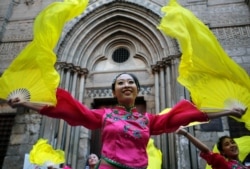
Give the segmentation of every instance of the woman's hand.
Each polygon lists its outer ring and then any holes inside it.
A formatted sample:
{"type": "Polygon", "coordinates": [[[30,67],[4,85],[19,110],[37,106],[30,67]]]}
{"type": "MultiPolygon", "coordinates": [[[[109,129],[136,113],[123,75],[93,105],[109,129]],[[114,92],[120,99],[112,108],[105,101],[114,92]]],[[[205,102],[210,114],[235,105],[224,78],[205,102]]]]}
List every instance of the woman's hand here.
{"type": "Polygon", "coordinates": [[[44,107],[48,105],[44,104],[34,103],[26,101],[22,101],[21,99],[17,97],[17,98],[7,100],[9,101],[7,102],[10,107],[15,108],[19,107],[23,107],[34,110],[38,112],[40,112],[40,110],[44,107]]]}
{"type": "Polygon", "coordinates": [[[246,113],[247,109],[247,108],[243,110],[243,109],[238,108],[234,108],[231,112],[230,115],[234,116],[235,117],[240,118],[246,113]]]}
{"type": "Polygon", "coordinates": [[[247,111],[247,107],[246,109],[238,108],[234,108],[231,110],[226,110],[218,112],[214,112],[206,113],[209,119],[212,119],[224,116],[233,116],[237,118],[241,118],[246,112],[247,111]]]}
{"type": "Polygon", "coordinates": [[[176,134],[182,135],[186,136],[188,132],[184,129],[182,128],[184,127],[180,127],[180,128],[176,130],[176,134]]]}
{"type": "Polygon", "coordinates": [[[22,107],[23,106],[23,102],[21,102],[20,98],[15,98],[13,99],[9,99],[7,102],[10,107],[14,108],[18,107],[22,107]]]}

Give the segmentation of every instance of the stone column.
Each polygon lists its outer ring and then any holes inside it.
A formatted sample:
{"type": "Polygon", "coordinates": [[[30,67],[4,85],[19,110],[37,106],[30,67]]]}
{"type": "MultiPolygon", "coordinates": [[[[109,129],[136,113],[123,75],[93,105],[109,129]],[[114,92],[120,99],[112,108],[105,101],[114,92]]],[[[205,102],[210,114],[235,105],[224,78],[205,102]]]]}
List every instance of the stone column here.
{"type": "Polygon", "coordinates": [[[171,68],[170,61],[167,61],[165,62],[166,64],[165,70],[166,74],[166,85],[165,83],[166,91],[166,107],[168,107],[168,108],[172,106],[171,97],[171,70],[170,70],[171,68]]]}

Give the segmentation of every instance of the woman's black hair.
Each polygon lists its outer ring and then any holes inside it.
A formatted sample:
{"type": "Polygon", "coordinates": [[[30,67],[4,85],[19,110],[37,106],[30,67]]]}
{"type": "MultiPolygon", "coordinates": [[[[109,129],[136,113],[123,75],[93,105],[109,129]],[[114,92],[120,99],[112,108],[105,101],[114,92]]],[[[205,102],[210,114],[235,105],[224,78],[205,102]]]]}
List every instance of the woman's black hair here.
{"type": "Polygon", "coordinates": [[[140,84],[138,79],[134,74],[130,73],[123,72],[123,73],[118,74],[114,79],[111,86],[112,91],[116,90],[115,89],[115,85],[117,78],[124,74],[126,74],[130,75],[133,79],[137,87],[138,91],[140,91],[140,84]]]}
{"type": "Polygon", "coordinates": [[[225,135],[225,136],[220,137],[217,143],[217,148],[221,153],[223,150],[223,142],[226,138],[233,139],[229,136],[225,135]]]}

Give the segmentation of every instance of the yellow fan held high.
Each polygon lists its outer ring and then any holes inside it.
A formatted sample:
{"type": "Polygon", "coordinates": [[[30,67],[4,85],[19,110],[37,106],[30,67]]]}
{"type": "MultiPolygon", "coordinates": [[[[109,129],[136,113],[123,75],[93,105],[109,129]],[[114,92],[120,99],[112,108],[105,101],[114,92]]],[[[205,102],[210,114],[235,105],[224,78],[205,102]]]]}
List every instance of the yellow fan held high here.
{"type": "Polygon", "coordinates": [[[87,6],[89,0],[65,0],[62,2],[54,2],[41,11],[35,20],[33,29],[34,37],[32,41],[27,45],[4,72],[0,79],[0,99],[7,100],[19,97],[22,102],[29,101],[33,103],[55,105],[56,103],[56,90],[59,84],[60,77],[54,66],[56,61],[56,56],[53,50],[56,46],[63,30],[65,23],[82,13],[87,6]]]}
{"type": "MultiPolygon", "coordinates": [[[[215,110],[222,110],[236,108],[240,108],[244,109],[250,106],[250,81],[249,76],[245,70],[231,59],[223,49],[215,36],[204,23],[197,18],[192,12],[178,4],[175,0],[170,0],[169,4],[161,9],[166,14],[162,18],[158,28],[170,37],[177,39],[182,53],[179,69],[179,73],[178,82],[189,90],[193,102],[198,108],[207,112],[215,112],[215,110]]],[[[235,118],[237,121],[245,123],[246,128],[250,130],[250,110],[249,108],[241,118],[235,118]]]]}

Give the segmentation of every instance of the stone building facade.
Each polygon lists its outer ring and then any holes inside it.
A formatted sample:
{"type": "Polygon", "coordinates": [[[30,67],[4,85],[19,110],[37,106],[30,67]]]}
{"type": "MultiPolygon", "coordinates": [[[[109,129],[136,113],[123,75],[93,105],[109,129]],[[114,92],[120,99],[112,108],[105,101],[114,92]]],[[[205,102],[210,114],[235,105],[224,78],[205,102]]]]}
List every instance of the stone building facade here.
{"type": "MultiPolygon", "coordinates": [[[[60,87],[67,89],[76,99],[90,107],[97,108],[103,106],[112,106],[114,102],[110,88],[111,82],[115,75],[121,72],[132,72],[139,77],[142,87],[136,104],[143,110],[154,113],[160,112],[163,108],[172,106],[183,97],[189,99],[189,93],[175,81],[178,75],[178,65],[180,57],[180,52],[176,41],[166,36],[156,28],[162,15],[161,7],[167,4],[168,0],[90,0],[89,5],[85,12],[68,23],[65,27],[56,49],[57,59],[56,67],[61,76],[60,87]]],[[[24,109],[11,109],[4,102],[0,102],[1,139],[1,165],[3,169],[23,169],[24,156],[31,150],[33,144],[40,138],[46,138],[55,148],[59,148],[65,151],[67,162],[74,169],[84,168],[87,155],[91,152],[99,153],[100,147],[100,131],[91,131],[81,126],[69,126],[63,121],[42,116],[32,111],[24,109]]],[[[227,53],[249,73],[250,69],[250,5],[248,0],[178,0],[181,4],[189,9],[207,25],[214,33],[227,53]]],[[[34,19],[40,11],[54,1],[50,0],[1,0],[0,5],[0,73],[1,75],[11,62],[26,45],[32,41],[33,34],[32,30],[34,19]]],[[[168,134],[154,137],[155,143],[163,153],[163,169],[203,169],[206,163],[199,158],[197,150],[185,139],[174,134],[168,134]]],[[[226,118],[213,121],[213,125],[190,127],[190,131],[211,147],[219,136],[226,134],[237,136],[250,134],[243,125],[226,118]]]]}

